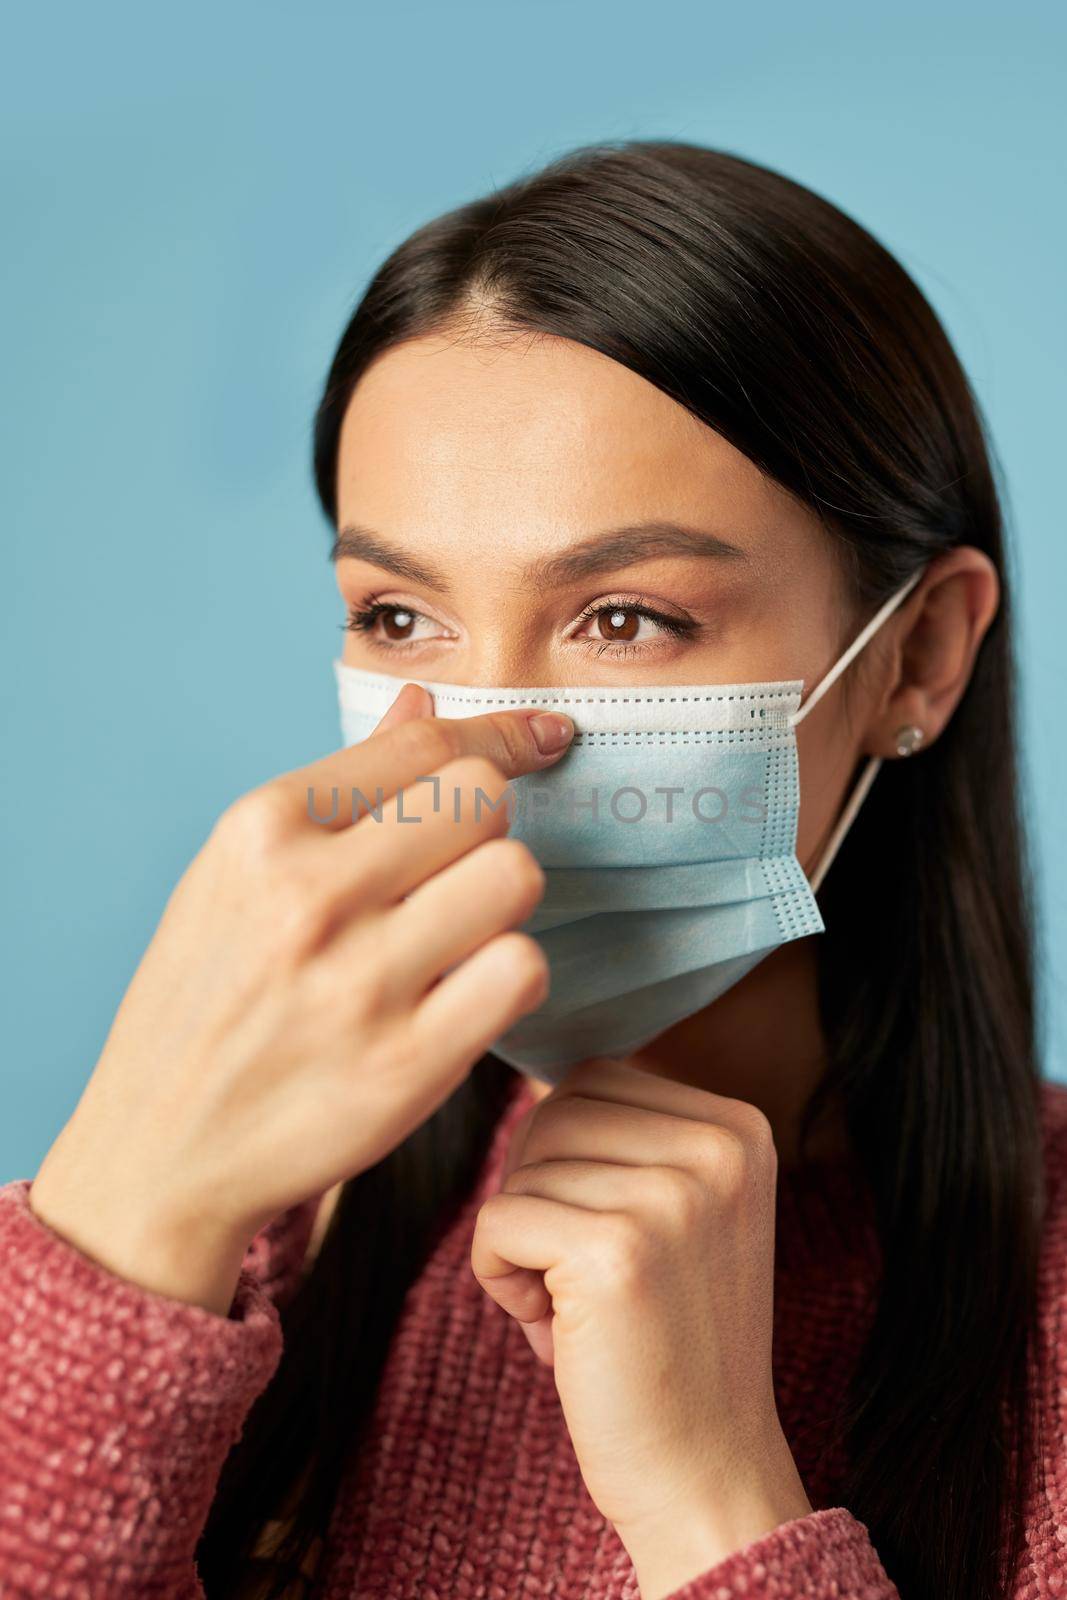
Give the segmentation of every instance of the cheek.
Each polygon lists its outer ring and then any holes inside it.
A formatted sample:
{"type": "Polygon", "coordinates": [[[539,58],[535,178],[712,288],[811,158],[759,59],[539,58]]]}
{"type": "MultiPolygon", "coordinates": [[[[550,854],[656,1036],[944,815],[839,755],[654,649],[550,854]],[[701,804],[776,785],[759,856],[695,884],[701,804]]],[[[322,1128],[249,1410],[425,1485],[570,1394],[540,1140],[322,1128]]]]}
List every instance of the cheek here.
{"type": "Polygon", "coordinates": [[[859,776],[860,753],[855,738],[847,735],[835,724],[827,706],[827,715],[816,725],[801,727],[798,732],[800,802],[797,835],[797,854],[805,869],[812,868],[818,850],[837,820],[851,790],[852,781],[859,776]]]}

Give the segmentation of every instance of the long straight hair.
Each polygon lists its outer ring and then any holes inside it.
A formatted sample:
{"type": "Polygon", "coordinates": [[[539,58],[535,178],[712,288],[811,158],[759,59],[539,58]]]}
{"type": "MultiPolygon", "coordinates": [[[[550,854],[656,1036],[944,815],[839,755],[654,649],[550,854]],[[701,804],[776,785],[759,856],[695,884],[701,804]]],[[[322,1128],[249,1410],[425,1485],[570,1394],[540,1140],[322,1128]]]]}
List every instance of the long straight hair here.
{"type": "MultiPolygon", "coordinates": [[[[816,513],[839,550],[857,608],[872,608],[932,557],[964,542],[985,551],[1001,575],[1001,601],[960,704],[941,737],[916,759],[886,764],[821,891],[827,931],[818,942],[820,1004],[830,1063],[805,1112],[805,1138],[831,1095],[838,1099],[873,1190],[883,1262],[875,1317],[835,1426],[849,1466],[837,1498],[867,1524],[886,1568],[907,1600],[1001,1600],[1020,1558],[1025,1503],[1040,1454],[1030,1373],[1043,1197],[1039,1078],[1034,1037],[1030,885],[1019,818],[1010,595],[992,454],[973,390],[934,311],[907,272],[870,233],[825,199],[783,175],[729,153],[682,142],[626,140],[585,146],[416,230],[377,270],[342,335],[316,415],[313,468],[324,514],[335,525],[338,442],[344,412],[363,371],[390,346],[449,328],[471,338],[520,330],[571,339],[621,363],[677,401],[816,513]]],[[[513,1074],[490,1054],[427,1123],[377,1166],[347,1183],[316,1263],[283,1315],[284,1356],[225,1465],[197,1560],[210,1600],[241,1593],[298,1594],[300,1564],[321,1549],[343,1469],[360,1442],[403,1295],[481,1164],[513,1074]],[[284,1503],[296,1508],[261,1590],[236,1589],[259,1570],[251,1555],[260,1531],[284,1503]]]]}

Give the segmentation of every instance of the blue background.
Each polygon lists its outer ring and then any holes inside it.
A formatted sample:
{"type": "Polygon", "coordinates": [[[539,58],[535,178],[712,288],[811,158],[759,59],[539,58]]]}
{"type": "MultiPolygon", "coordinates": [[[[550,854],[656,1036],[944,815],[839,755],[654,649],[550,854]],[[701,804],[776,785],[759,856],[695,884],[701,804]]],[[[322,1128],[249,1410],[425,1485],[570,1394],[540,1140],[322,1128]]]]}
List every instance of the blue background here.
{"type": "Polygon", "coordinates": [[[417,224],[582,142],[653,134],[716,144],[782,169],[841,204],[896,252],[938,309],[973,379],[1005,471],[1020,599],[1027,746],[1046,935],[1048,1073],[1064,1078],[1067,871],[1063,493],[1065,9],[933,3],[626,4],[613,0],[357,5],[188,2],[183,6],[36,4],[9,15],[0,85],[3,351],[1,827],[3,1054],[0,1180],[32,1174],[75,1103],[169,891],[222,807],[245,788],[338,745],[332,670],[341,620],[308,471],[310,415],[337,335],[369,272],[417,224]]]}

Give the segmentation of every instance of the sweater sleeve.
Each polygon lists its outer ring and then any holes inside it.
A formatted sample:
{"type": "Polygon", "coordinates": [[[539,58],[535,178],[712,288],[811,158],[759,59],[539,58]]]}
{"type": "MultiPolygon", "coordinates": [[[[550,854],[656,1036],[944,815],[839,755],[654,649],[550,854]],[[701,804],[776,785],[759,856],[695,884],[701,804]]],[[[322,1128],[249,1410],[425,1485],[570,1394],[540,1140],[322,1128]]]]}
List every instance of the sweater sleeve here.
{"type": "MultiPolygon", "coordinates": [[[[1011,1591],[1014,1600],[1047,1595],[1050,1600],[1067,1600],[1067,1087],[1046,1082],[1043,1089],[1048,1204],[1044,1223],[1038,1289],[1039,1308],[1036,1384],[1041,1423],[1041,1467],[1029,1493],[1023,1552],[1011,1591]]],[[[899,1592],[888,1577],[870,1539],[868,1528],[840,1505],[785,1522],[673,1592],[666,1600],[729,1600],[741,1593],[749,1600],[895,1600],[899,1592]]]]}
{"type": "Polygon", "coordinates": [[[667,1600],[731,1600],[742,1593],[746,1600],[899,1600],[899,1590],[890,1580],[870,1540],[868,1529],[844,1507],[831,1507],[785,1522],[671,1593],[667,1600]]]}
{"type": "Polygon", "coordinates": [[[27,1203],[31,1180],[19,1179],[0,1187],[0,1593],[10,1600],[148,1600],[203,1600],[194,1557],[226,1455],[241,1433],[249,1409],[276,1371],[283,1344],[278,1310],[246,1258],[227,1317],[137,1286],[94,1261],[39,1219],[27,1203]]]}

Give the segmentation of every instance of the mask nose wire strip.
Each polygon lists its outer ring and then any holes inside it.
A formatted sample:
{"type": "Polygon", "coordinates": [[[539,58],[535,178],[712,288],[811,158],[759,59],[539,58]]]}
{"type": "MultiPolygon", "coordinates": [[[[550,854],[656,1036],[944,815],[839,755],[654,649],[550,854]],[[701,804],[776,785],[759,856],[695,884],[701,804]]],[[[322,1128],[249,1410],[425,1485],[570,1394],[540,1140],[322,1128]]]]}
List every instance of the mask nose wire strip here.
{"type": "Polygon", "coordinates": [[[849,647],[815,687],[804,704],[789,716],[790,725],[796,726],[807,714],[847,667],[882,623],[905,598],[920,580],[924,569],[920,569],[886,601],[872,617],[849,647]]]}

